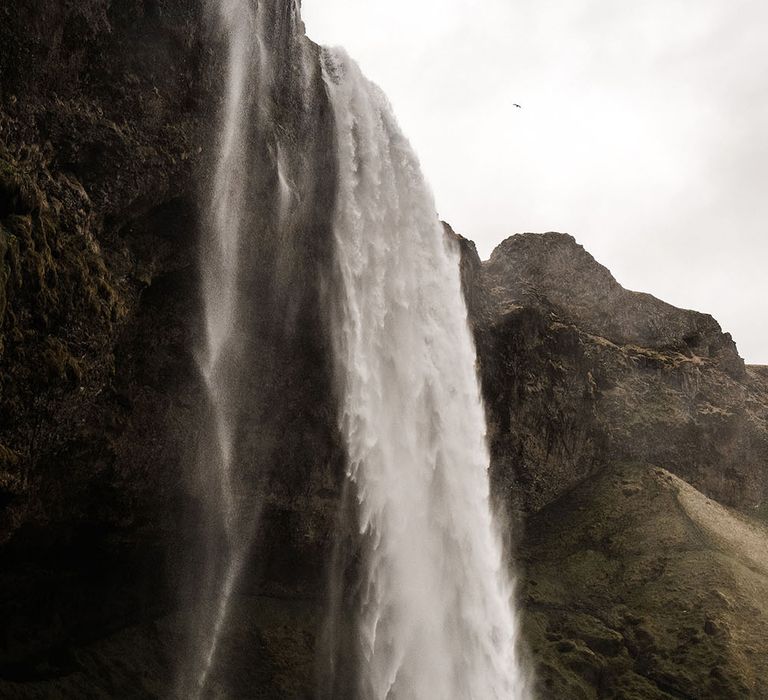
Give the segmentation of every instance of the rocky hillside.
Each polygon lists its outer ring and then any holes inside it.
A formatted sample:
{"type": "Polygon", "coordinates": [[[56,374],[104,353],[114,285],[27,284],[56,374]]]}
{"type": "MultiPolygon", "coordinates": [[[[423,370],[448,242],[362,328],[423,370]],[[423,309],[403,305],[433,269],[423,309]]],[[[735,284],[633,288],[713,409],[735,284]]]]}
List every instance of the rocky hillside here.
{"type": "Polygon", "coordinates": [[[649,295],[627,291],[570,236],[556,233],[515,235],[501,243],[487,262],[480,262],[472,243],[447,230],[461,246],[463,278],[478,347],[481,377],[488,410],[495,495],[503,508],[527,514],[519,540],[526,633],[541,698],[767,698],[765,664],[768,575],[768,531],[765,517],[768,492],[768,373],[764,367],[745,367],[732,340],[710,315],[675,308],[649,295]]]}
{"type": "Polygon", "coordinates": [[[713,498],[746,511],[762,509],[768,500],[768,400],[764,369],[745,366],[732,339],[710,315],[675,308],[651,296],[622,289],[610,273],[567,234],[518,234],[501,243],[486,263],[481,263],[471,243],[461,240],[465,283],[477,341],[484,392],[488,406],[495,475],[523,511],[538,510],[607,462],[637,461],[662,465],[713,498]]]}
{"type": "MultiPolygon", "coordinates": [[[[199,344],[198,264],[217,116],[221,103],[223,51],[200,3],[181,0],[16,1],[0,3],[0,616],[0,696],[12,698],[173,697],[194,609],[186,592],[202,566],[203,496],[195,471],[202,394],[194,353],[199,344]]],[[[515,522],[528,645],[537,665],[542,698],[768,697],[764,687],[765,563],[758,550],[765,532],[747,515],[768,515],[768,370],[745,366],[715,320],[624,289],[569,236],[524,234],[505,241],[485,264],[461,238],[463,273],[489,417],[494,495],[515,522]]],[[[346,506],[326,314],[332,267],[331,221],[335,165],[330,110],[318,72],[317,48],[303,37],[290,3],[275,3],[270,18],[277,79],[268,99],[274,127],[253,136],[262,157],[253,165],[260,202],[275,201],[279,150],[299,197],[286,228],[274,231],[269,205],[251,212],[252,369],[243,414],[253,417],[245,432],[245,494],[265,504],[259,537],[235,599],[235,612],[213,676],[215,689],[235,697],[300,698],[313,697],[338,512],[346,506]]]]}
{"type": "Polygon", "coordinates": [[[527,639],[537,667],[537,682],[542,698],[615,698],[641,700],[679,698],[768,698],[768,665],[765,653],[768,618],[768,527],[701,494],[684,481],[661,468],[649,465],[612,463],[530,519],[522,549],[526,575],[522,585],[527,639]]]}

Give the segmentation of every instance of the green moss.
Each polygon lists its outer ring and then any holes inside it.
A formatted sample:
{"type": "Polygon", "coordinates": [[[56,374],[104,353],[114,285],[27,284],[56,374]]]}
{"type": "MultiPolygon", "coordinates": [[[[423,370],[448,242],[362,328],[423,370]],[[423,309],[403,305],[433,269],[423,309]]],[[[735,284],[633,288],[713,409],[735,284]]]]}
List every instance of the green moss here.
{"type": "Polygon", "coordinates": [[[30,213],[35,207],[38,194],[33,184],[10,156],[6,152],[0,151],[0,217],[13,213],[30,213]]]}
{"type": "Polygon", "coordinates": [[[4,218],[4,233],[0,251],[5,262],[4,274],[0,273],[0,312],[10,304],[12,297],[16,307],[26,307],[39,325],[52,330],[73,316],[87,315],[91,321],[99,321],[106,326],[123,316],[119,295],[98,248],[79,224],[57,219],[56,209],[49,207],[41,192],[35,190],[37,200],[31,212],[26,213],[12,212],[4,218]]]}
{"type": "Polygon", "coordinates": [[[0,473],[10,467],[14,467],[19,462],[19,458],[18,454],[1,443],[0,444],[0,473]]]}
{"type": "Polygon", "coordinates": [[[6,289],[10,275],[10,268],[6,260],[6,255],[9,247],[8,242],[9,235],[0,224],[0,355],[2,351],[3,344],[2,339],[2,329],[7,303],[7,294],[6,289]]]}
{"type": "MultiPolygon", "coordinates": [[[[537,669],[539,698],[578,698],[760,697],[763,662],[749,655],[749,646],[763,634],[766,615],[761,591],[768,593],[768,576],[739,563],[742,549],[726,550],[724,542],[708,540],[699,520],[680,504],[680,489],[694,490],[660,468],[637,465],[619,465],[606,470],[536,516],[528,525],[530,536],[525,552],[527,575],[521,589],[524,595],[524,629],[537,669]]],[[[723,531],[740,527],[738,518],[723,510],[711,516],[724,518],[723,531]]],[[[712,508],[700,494],[692,497],[705,514],[712,508]]]]}
{"type": "Polygon", "coordinates": [[[81,382],[83,374],[82,365],[71,353],[66,344],[59,339],[48,337],[46,341],[42,355],[44,367],[49,381],[81,382]]]}
{"type": "Polygon", "coordinates": [[[16,167],[7,155],[0,151],[0,193],[11,192],[15,190],[18,186],[18,172],[16,167]]]}

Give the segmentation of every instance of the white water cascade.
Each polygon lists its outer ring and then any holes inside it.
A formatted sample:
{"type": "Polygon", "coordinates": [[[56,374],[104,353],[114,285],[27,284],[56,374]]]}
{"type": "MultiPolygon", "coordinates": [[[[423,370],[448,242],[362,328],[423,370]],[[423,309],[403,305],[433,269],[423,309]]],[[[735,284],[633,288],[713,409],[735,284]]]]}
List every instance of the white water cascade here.
{"type": "Polygon", "coordinates": [[[517,652],[518,625],[511,601],[512,589],[490,508],[486,429],[475,366],[476,357],[460,283],[458,255],[446,238],[415,154],[397,126],[386,97],[341,50],[324,51],[325,77],[335,114],[338,148],[339,188],[335,219],[335,240],[342,287],[335,341],[343,393],[343,428],[349,455],[349,478],[357,488],[361,534],[369,541],[358,630],[363,664],[360,695],[369,700],[508,700],[529,697],[517,652]]]}

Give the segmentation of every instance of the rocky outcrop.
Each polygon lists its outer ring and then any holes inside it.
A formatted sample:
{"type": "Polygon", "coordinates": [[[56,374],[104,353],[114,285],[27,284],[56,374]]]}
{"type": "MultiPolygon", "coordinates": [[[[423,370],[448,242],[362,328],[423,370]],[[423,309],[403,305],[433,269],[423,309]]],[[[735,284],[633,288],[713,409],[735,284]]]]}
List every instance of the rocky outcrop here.
{"type": "Polygon", "coordinates": [[[484,393],[487,402],[494,473],[499,487],[525,511],[536,511],[609,462],[636,461],[662,465],[713,498],[745,510],[762,508],[768,497],[768,397],[761,369],[745,367],[730,336],[709,315],[677,309],[651,296],[627,291],[569,235],[551,233],[514,235],[499,246],[488,261],[481,264],[471,243],[462,241],[464,279],[477,342],[484,393]]]}
{"type": "Polygon", "coordinates": [[[660,351],[673,351],[712,360],[736,377],[744,377],[744,365],[729,334],[723,333],[718,323],[710,315],[679,309],[648,294],[625,290],[604,266],[600,265],[572,236],[566,234],[547,233],[543,234],[524,234],[508,238],[495,249],[484,268],[485,285],[493,306],[497,311],[515,303],[530,307],[553,311],[565,322],[573,324],[588,334],[601,337],[621,346],[633,345],[660,351]]]}
{"type": "Polygon", "coordinates": [[[708,315],[677,309],[649,296],[628,292],[570,236],[550,233],[513,236],[500,245],[486,263],[480,261],[472,243],[456,236],[462,251],[462,274],[475,335],[489,425],[494,491],[501,508],[527,512],[518,540],[525,636],[540,698],[768,698],[763,650],[768,580],[765,519],[768,490],[768,400],[766,368],[744,366],[729,335],[708,315]]]}

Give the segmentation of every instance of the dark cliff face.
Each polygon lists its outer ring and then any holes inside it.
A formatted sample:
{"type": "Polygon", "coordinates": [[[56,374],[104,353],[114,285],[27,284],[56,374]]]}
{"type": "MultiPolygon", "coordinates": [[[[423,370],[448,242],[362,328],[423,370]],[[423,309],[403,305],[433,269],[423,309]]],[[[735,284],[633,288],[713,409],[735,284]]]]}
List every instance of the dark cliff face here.
{"type": "MultiPolygon", "coordinates": [[[[184,642],[184,596],[203,568],[204,486],[197,478],[199,427],[206,405],[193,353],[200,347],[199,250],[215,153],[225,51],[203,2],[19,2],[0,9],[0,422],[0,616],[4,620],[0,651],[0,693],[100,693],[122,697],[167,694],[174,683],[184,642]],[[126,663],[152,666],[145,683],[112,667],[94,679],[92,664],[109,666],[114,650],[76,658],[71,650],[127,627],[135,630],[126,663]],[[183,611],[162,632],[152,621],[180,606],[183,611]]],[[[319,71],[318,49],[302,36],[290,3],[275,3],[268,17],[277,78],[270,94],[271,128],[252,135],[254,153],[249,254],[252,313],[248,321],[252,357],[243,394],[254,397],[244,405],[258,429],[245,431],[241,460],[255,498],[263,501],[262,526],[238,603],[238,615],[246,619],[269,607],[259,596],[266,594],[320,600],[342,469],[321,297],[330,254],[329,225],[335,185],[331,117],[319,71]],[[278,134],[289,179],[302,198],[293,202],[290,220],[278,233],[271,224],[276,195],[278,134]]],[[[233,625],[231,664],[240,664],[241,682],[277,673],[268,657],[269,639],[253,640],[248,626],[233,625]],[[248,671],[258,648],[263,666],[248,671]]]]}
{"type": "Polygon", "coordinates": [[[485,398],[487,403],[494,472],[500,485],[525,511],[538,510],[609,461],[637,461],[664,466],[715,499],[746,510],[760,507],[768,498],[768,429],[765,387],[756,368],[746,368],[730,338],[709,315],[678,309],[651,296],[627,291],[569,235],[551,233],[513,235],[498,247],[488,262],[480,263],[473,246],[463,242],[465,276],[471,319],[475,328],[485,398]]]}
{"type": "Polygon", "coordinates": [[[164,575],[169,533],[178,519],[180,500],[176,495],[185,435],[181,420],[190,411],[189,392],[195,381],[188,348],[195,288],[196,186],[207,97],[201,65],[200,17],[194,5],[129,3],[10,3],[2,9],[0,139],[0,249],[4,267],[0,412],[0,545],[4,636],[0,649],[0,667],[5,677],[26,678],[57,674],[57,663],[46,661],[52,649],[160,610],[169,600],[164,575]]]}

